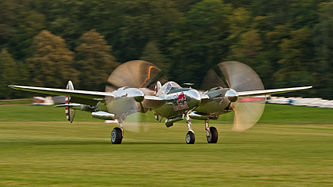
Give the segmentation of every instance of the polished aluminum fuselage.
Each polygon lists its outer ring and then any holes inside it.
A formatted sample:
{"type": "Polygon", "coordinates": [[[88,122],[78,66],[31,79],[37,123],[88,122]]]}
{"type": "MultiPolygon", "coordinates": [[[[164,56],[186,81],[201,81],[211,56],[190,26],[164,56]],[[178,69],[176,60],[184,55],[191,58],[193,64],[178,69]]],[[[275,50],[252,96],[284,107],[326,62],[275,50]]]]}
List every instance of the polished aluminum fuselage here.
{"type": "Polygon", "coordinates": [[[200,94],[197,90],[192,89],[188,88],[178,88],[180,89],[175,89],[171,92],[166,94],[161,95],[162,98],[167,101],[166,103],[159,107],[153,110],[159,115],[168,118],[179,115],[179,114],[183,114],[193,110],[199,106],[201,101],[200,94]]]}
{"type": "MultiPolygon", "coordinates": [[[[162,89],[156,96],[165,101],[165,103],[155,108],[150,108],[158,115],[162,117],[169,118],[189,113],[195,110],[196,113],[207,117],[212,119],[216,119],[221,114],[225,113],[230,112],[230,102],[225,96],[229,89],[220,88],[203,93],[201,93],[195,89],[178,87],[169,86],[175,83],[166,84],[162,89]],[[206,95],[215,98],[212,100],[203,100],[201,95],[206,95]]],[[[106,103],[100,103],[96,106],[98,111],[105,111],[115,115],[116,118],[124,119],[128,115],[139,111],[144,112],[139,103],[143,100],[144,96],[142,92],[138,89],[134,88],[120,88],[112,92],[114,97],[110,98],[106,98],[106,103]],[[138,96],[136,97],[126,97],[128,96],[138,96]]]]}

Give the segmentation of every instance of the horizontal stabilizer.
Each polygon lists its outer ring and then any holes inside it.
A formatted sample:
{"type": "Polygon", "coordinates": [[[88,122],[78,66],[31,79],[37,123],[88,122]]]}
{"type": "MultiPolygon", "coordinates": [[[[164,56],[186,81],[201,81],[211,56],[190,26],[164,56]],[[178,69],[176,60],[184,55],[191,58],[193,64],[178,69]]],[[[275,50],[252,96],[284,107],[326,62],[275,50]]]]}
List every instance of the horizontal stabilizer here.
{"type": "Polygon", "coordinates": [[[54,107],[80,107],[81,105],[82,104],[74,103],[71,103],[67,104],[63,104],[57,105],[54,107]]]}

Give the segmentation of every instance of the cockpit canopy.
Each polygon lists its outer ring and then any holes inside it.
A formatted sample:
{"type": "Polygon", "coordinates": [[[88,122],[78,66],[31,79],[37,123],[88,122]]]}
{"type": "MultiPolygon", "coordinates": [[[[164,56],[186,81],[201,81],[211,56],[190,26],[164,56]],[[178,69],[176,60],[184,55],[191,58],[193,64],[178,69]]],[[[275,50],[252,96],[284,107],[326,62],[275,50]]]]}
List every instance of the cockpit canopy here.
{"type": "Polygon", "coordinates": [[[181,88],[181,86],[175,82],[174,81],[170,81],[166,83],[160,88],[162,89],[159,89],[157,95],[165,94],[169,93],[172,89],[177,88],[181,88]]]}

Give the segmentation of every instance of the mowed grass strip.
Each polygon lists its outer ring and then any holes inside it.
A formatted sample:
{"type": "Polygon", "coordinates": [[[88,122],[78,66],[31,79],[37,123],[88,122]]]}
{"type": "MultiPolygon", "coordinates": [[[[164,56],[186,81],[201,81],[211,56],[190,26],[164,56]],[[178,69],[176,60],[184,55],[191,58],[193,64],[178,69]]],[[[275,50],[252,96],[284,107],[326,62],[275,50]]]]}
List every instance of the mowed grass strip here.
{"type": "Polygon", "coordinates": [[[33,99],[31,98],[26,98],[22,99],[12,99],[4,100],[0,100],[0,105],[12,105],[17,104],[21,105],[26,104],[31,104],[33,99]]]}
{"type": "MultiPolygon", "coordinates": [[[[78,112],[76,120],[72,125],[65,121],[63,109],[50,107],[28,106],[18,107],[0,106],[0,186],[232,186],[321,186],[333,184],[333,124],[328,116],[325,120],[313,118],[305,124],[303,119],[294,119],[289,123],[291,117],[286,117],[285,121],[278,119],[276,123],[261,123],[246,132],[231,132],[231,123],[214,123],[219,131],[220,138],[218,144],[206,144],[204,127],[202,122],[195,123],[193,127],[196,133],[196,145],[186,145],[184,140],[187,129],[185,122],[177,123],[172,127],[166,128],[163,123],[151,122],[151,116],[131,116],[130,122],[136,118],[148,121],[140,123],[127,122],[125,137],[122,145],[113,145],[109,143],[110,132],[115,125],[106,124],[102,121],[91,119],[89,113],[78,112]],[[2,117],[12,112],[20,113],[20,116],[2,117]]],[[[274,112],[290,110],[290,115],[298,117],[300,113],[294,111],[287,106],[273,105],[267,105],[263,120],[265,115],[274,116],[274,112]],[[275,107],[280,110],[266,110],[275,107]]],[[[304,112],[308,112],[308,108],[296,107],[304,112]]],[[[231,115],[223,119],[232,119],[231,115]]],[[[308,117],[314,113],[307,113],[308,117]]]]}
{"type": "MultiPolygon", "coordinates": [[[[271,124],[333,124],[333,109],[328,108],[308,107],[302,107],[287,105],[282,105],[266,104],[264,112],[261,118],[258,123],[271,124]]],[[[66,118],[65,115],[65,109],[61,107],[47,106],[21,105],[13,104],[15,105],[10,105],[0,106],[0,122],[33,121],[59,121],[64,122],[66,118]]],[[[125,120],[131,122],[156,122],[152,113],[153,112],[148,112],[144,114],[139,113],[131,115],[125,120]]],[[[81,111],[77,111],[76,114],[75,121],[86,122],[101,122],[101,120],[92,118],[90,113],[81,111]]],[[[233,117],[234,113],[232,112],[220,116],[219,120],[215,121],[211,121],[212,124],[221,124],[219,123],[229,124],[233,122],[233,117]]],[[[193,120],[194,123],[203,123],[203,121],[193,120]]]]}

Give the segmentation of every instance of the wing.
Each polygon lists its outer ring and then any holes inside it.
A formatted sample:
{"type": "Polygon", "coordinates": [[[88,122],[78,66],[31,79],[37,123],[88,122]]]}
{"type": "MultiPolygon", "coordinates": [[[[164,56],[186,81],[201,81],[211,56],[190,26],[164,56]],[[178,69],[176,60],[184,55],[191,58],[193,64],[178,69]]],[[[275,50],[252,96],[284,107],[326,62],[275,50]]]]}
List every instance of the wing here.
{"type": "Polygon", "coordinates": [[[144,95],[144,100],[142,104],[144,108],[151,109],[157,108],[163,105],[166,101],[159,97],[155,96],[144,95]]]}
{"type": "Polygon", "coordinates": [[[99,101],[104,100],[105,96],[111,97],[115,97],[112,93],[108,92],[87,91],[83,90],[78,90],[58,89],[54,88],[36,87],[26,86],[10,85],[8,86],[14,89],[32,92],[46,94],[53,95],[57,95],[68,96],[72,97],[72,100],[75,100],[83,104],[91,104],[96,103],[99,101]]]}
{"type": "Polygon", "coordinates": [[[263,90],[245,91],[237,92],[237,95],[241,97],[248,96],[253,96],[266,95],[279,94],[289,92],[303,90],[312,88],[312,86],[305,86],[303,87],[297,87],[289,88],[273,89],[263,90]]]}
{"type": "MultiPolygon", "coordinates": [[[[14,89],[32,92],[45,94],[54,95],[70,96],[75,102],[85,104],[92,104],[105,99],[105,97],[118,98],[118,96],[116,96],[111,92],[99,92],[95,91],[75,90],[60,89],[52,88],[38,87],[26,86],[10,85],[8,86],[14,89]]],[[[143,103],[143,107],[146,108],[151,109],[156,108],[164,104],[166,101],[159,97],[155,96],[145,95],[144,98],[143,103]]],[[[128,96],[126,97],[132,97],[130,96],[126,95],[128,96]]]]}

